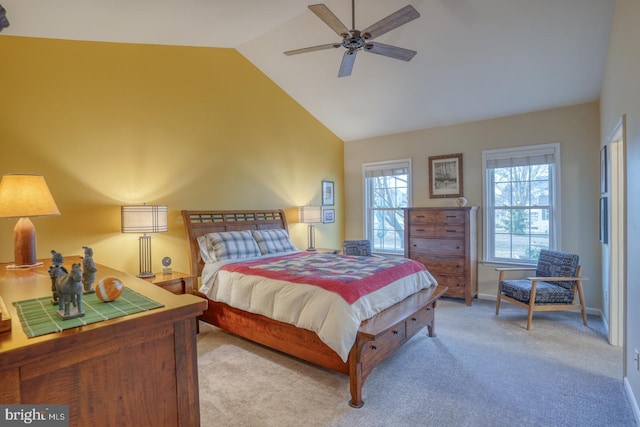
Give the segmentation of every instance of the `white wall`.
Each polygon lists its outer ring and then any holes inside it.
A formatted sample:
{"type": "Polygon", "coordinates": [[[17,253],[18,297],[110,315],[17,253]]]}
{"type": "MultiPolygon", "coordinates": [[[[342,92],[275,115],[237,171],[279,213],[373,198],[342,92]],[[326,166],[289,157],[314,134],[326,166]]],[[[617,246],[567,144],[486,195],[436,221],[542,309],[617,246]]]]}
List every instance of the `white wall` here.
{"type": "Polygon", "coordinates": [[[627,276],[625,306],[626,310],[624,348],[625,361],[624,368],[625,382],[634,397],[636,419],[640,418],[638,411],[637,400],[640,395],[640,373],[634,360],[636,349],[640,350],[640,309],[640,264],[637,257],[640,252],[640,218],[637,213],[640,209],[640,142],[640,50],[637,45],[640,40],[640,0],[616,0],[612,22],[607,60],[601,95],[601,139],[604,144],[622,115],[626,114],[627,143],[626,147],[627,195],[627,276]]]}
{"type": "MultiPolygon", "coordinates": [[[[411,157],[413,161],[413,206],[455,206],[455,199],[429,199],[428,182],[428,156],[463,153],[463,172],[464,194],[470,205],[482,206],[482,172],[481,151],[489,149],[557,142],[561,144],[562,171],[561,182],[562,212],[561,235],[561,249],[580,254],[583,274],[593,280],[584,282],[586,302],[589,307],[601,309],[602,305],[600,258],[600,246],[598,232],[598,204],[600,135],[598,102],[451,126],[435,128],[350,142],[345,142],[345,228],[346,238],[361,238],[364,233],[363,222],[362,163],[411,157]]],[[[479,293],[494,297],[497,290],[497,275],[493,266],[479,265],[479,293]]],[[[479,253],[482,252],[482,226],[479,235],[479,253]]],[[[483,212],[481,207],[479,218],[480,224],[483,212]]]]}

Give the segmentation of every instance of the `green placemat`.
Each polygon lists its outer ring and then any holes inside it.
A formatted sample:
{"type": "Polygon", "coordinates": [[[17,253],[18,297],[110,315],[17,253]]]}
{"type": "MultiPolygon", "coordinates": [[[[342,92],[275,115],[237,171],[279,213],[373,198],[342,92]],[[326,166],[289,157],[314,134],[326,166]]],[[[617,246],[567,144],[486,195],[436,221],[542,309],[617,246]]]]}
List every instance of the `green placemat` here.
{"type": "Polygon", "coordinates": [[[163,305],[125,287],[120,297],[112,302],[103,302],[94,294],[83,295],[83,308],[85,312],[85,316],[66,320],[62,320],[56,313],[58,306],[51,303],[51,295],[44,297],[14,302],[24,332],[30,337],[34,337],[60,331],[127,315],[162,307],[163,305]]]}

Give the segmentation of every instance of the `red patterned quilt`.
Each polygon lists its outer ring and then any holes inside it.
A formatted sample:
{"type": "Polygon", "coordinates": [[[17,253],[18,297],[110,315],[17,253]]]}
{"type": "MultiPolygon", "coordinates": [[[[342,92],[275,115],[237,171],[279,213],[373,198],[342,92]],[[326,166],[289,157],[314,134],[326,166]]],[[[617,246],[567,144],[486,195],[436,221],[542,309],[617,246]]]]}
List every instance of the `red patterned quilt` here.
{"type": "Polygon", "coordinates": [[[348,303],[352,304],[363,296],[367,295],[397,280],[426,269],[423,264],[409,259],[392,257],[360,257],[315,253],[303,253],[294,254],[252,261],[241,262],[225,265],[222,270],[296,283],[314,285],[338,294],[348,303]]]}

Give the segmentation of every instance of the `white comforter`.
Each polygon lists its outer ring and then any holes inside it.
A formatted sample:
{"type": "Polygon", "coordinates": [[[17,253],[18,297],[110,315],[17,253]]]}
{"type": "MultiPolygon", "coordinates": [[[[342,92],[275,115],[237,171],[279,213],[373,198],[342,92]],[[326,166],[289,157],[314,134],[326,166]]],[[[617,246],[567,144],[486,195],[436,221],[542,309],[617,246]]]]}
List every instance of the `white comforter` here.
{"type": "Polygon", "coordinates": [[[380,289],[360,298],[350,305],[339,295],[316,286],[271,279],[220,270],[222,266],[234,261],[223,261],[206,264],[202,273],[202,284],[200,291],[212,299],[246,311],[258,314],[316,332],[320,339],[332,349],[346,362],[350,350],[354,343],[359,326],[363,321],[420,290],[438,284],[429,271],[421,271],[394,282],[380,289]]]}

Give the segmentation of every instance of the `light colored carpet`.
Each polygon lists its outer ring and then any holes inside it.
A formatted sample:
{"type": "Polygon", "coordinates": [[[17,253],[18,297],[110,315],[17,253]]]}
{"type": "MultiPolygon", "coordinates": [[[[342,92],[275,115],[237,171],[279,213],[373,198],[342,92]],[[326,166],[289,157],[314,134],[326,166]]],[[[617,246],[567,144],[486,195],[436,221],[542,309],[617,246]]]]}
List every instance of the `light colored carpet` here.
{"type": "Polygon", "coordinates": [[[622,349],[609,345],[603,336],[601,320],[589,317],[589,328],[583,327],[579,314],[566,312],[535,313],[531,332],[525,330],[526,311],[504,303],[499,316],[495,316],[495,302],[475,300],[470,308],[457,300],[442,299],[436,311],[436,338],[430,338],[422,331],[376,369],[365,382],[363,393],[365,404],[360,410],[348,406],[349,382],[347,377],[306,363],[239,338],[202,322],[198,341],[201,420],[203,426],[574,426],[636,426],[623,386],[622,375],[622,349]]]}

